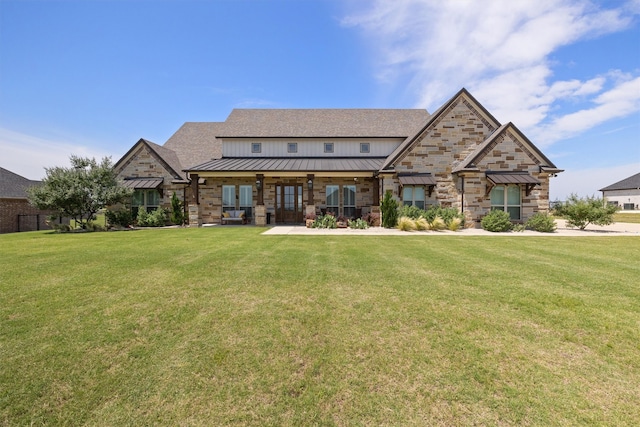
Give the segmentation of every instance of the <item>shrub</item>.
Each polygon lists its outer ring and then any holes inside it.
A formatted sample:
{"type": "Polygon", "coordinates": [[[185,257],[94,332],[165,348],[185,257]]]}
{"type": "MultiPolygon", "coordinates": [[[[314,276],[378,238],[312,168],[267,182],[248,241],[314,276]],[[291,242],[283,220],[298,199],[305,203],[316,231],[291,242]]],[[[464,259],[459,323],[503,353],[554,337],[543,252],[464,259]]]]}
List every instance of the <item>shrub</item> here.
{"type": "Polygon", "coordinates": [[[145,211],[142,207],[138,212],[137,221],[137,225],[141,227],[157,227],[164,226],[166,222],[167,218],[167,214],[165,208],[159,208],[149,213],[145,211]]]}
{"type": "Polygon", "coordinates": [[[481,221],[481,225],[483,229],[492,232],[501,232],[512,231],[513,225],[511,222],[509,213],[502,210],[493,210],[483,217],[481,221]]]}
{"type": "Polygon", "coordinates": [[[432,206],[423,213],[423,215],[429,223],[432,223],[436,217],[439,217],[445,222],[447,229],[454,218],[458,218],[460,221],[458,228],[464,226],[464,218],[463,214],[459,212],[456,208],[445,208],[438,206],[432,206]]]}
{"type": "Polygon", "coordinates": [[[415,231],[416,229],[416,224],[415,222],[412,218],[404,216],[399,218],[397,228],[403,231],[415,231]]]}
{"type": "Polygon", "coordinates": [[[457,231],[460,229],[462,222],[462,221],[459,217],[455,217],[451,219],[447,225],[447,228],[451,231],[457,231]]]}
{"type": "Polygon", "coordinates": [[[416,220],[415,221],[416,229],[421,231],[428,230],[430,229],[430,225],[426,219],[427,218],[421,217],[416,220]]]}
{"type": "Polygon", "coordinates": [[[397,201],[393,199],[391,190],[387,190],[384,197],[383,201],[381,205],[382,217],[382,223],[383,227],[388,228],[392,228],[396,227],[398,220],[398,205],[397,201]]]}
{"type": "Polygon", "coordinates": [[[121,208],[117,210],[111,210],[107,209],[105,212],[105,216],[107,221],[110,226],[127,227],[133,224],[134,220],[130,209],[126,208],[121,208]]]}
{"type": "Polygon", "coordinates": [[[370,212],[363,216],[363,220],[366,221],[368,225],[372,227],[376,227],[380,226],[380,214],[378,213],[372,213],[370,212]]]}
{"type": "Polygon", "coordinates": [[[531,217],[527,221],[525,225],[526,228],[534,231],[551,233],[556,230],[556,225],[554,220],[551,216],[546,213],[541,212],[537,212],[531,217]]]}
{"type": "Polygon", "coordinates": [[[617,206],[606,204],[603,199],[593,197],[580,198],[575,194],[571,194],[565,202],[558,205],[555,210],[558,214],[567,220],[567,225],[571,227],[577,227],[582,230],[586,228],[589,224],[602,225],[608,225],[613,223],[613,217],[618,208],[617,206]]]}
{"type": "Polygon", "coordinates": [[[359,218],[355,220],[349,220],[348,222],[348,226],[349,228],[358,229],[366,229],[370,226],[369,225],[366,221],[360,218],[359,218]]]}
{"type": "Polygon", "coordinates": [[[337,228],[337,222],[335,216],[331,215],[332,214],[328,214],[323,216],[321,215],[315,220],[312,226],[314,228],[328,228],[332,229],[337,228]]]}
{"type": "Polygon", "coordinates": [[[423,215],[425,211],[415,206],[411,205],[402,205],[398,210],[398,217],[407,217],[415,220],[419,218],[423,215]]]}
{"type": "Polygon", "coordinates": [[[444,220],[444,219],[439,216],[436,216],[430,224],[430,228],[433,230],[438,231],[443,230],[446,228],[446,224],[444,220]]]}
{"type": "Polygon", "coordinates": [[[186,216],[184,212],[184,206],[177,196],[176,192],[173,193],[171,200],[171,222],[178,225],[183,225],[186,219],[186,216]]]}

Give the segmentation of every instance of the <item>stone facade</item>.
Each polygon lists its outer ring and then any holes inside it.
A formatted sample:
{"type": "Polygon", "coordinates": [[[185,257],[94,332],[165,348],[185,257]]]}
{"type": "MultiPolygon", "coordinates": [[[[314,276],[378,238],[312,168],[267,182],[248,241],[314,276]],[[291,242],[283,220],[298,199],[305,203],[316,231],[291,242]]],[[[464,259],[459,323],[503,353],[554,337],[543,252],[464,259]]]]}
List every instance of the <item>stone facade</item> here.
{"type": "MultiPolygon", "coordinates": [[[[339,186],[339,207],[329,207],[337,215],[344,215],[343,190],[345,186],[356,186],[355,213],[379,212],[379,202],[387,190],[391,190],[396,200],[402,203],[402,183],[417,182],[425,187],[425,204],[458,209],[465,214],[468,225],[476,222],[491,209],[490,191],[495,183],[487,176],[502,172],[512,176],[510,181],[500,185],[517,185],[520,190],[520,220],[525,221],[536,212],[549,210],[549,177],[560,171],[511,123],[502,125],[463,88],[434,114],[418,121],[415,112],[406,112],[394,117],[414,118],[406,122],[411,129],[402,130],[396,127],[392,132],[369,121],[359,123],[357,119],[370,112],[341,110],[305,111],[290,114],[292,110],[272,110],[267,115],[274,121],[256,130],[252,120],[205,126],[209,131],[225,133],[198,134],[198,141],[202,141],[202,164],[175,166],[179,158],[190,158],[179,150],[188,149],[191,134],[167,149],[142,140],[116,164],[122,178],[163,178],[162,193],[162,207],[169,207],[173,192],[188,203],[189,225],[220,224],[224,209],[240,209],[240,186],[251,186],[251,211],[248,217],[250,223],[258,225],[274,224],[284,220],[303,223],[305,214],[328,212],[326,190],[329,185],[339,186]],[[324,166],[318,166],[317,157],[309,157],[309,152],[321,152],[325,141],[357,147],[371,134],[371,152],[385,147],[386,158],[379,157],[377,164],[368,150],[333,163],[333,149],[321,155],[324,166]],[[277,188],[295,187],[297,214],[282,217],[278,211],[277,188]],[[223,207],[223,186],[235,186],[236,206],[223,207]],[[213,158],[218,151],[211,149],[212,157],[205,159],[205,146],[218,144],[228,152],[213,158]],[[289,169],[270,169],[269,164],[297,164],[289,169]],[[253,143],[258,146],[265,144],[265,153],[253,155],[253,143]],[[309,127],[300,121],[292,122],[291,117],[309,117],[309,127]],[[288,142],[295,141],[296,151],[282,151],[288,142]],[[514,180],[516,176],[526,176],[525,184],[514,180]],[[320,121],[326,128],[315,129],[320,121]],[[318,117],[333,121],[335,127],[318,117]],[[265,154],[270,146],[279,146],[265,154]],[[256,161],[263,155],[266,162],[256,161]],[[353,119],[353,127],[345,127],[353,119]],[[326,134],[325,139],[319,137],[318,133],[326,134]],[[307,187],[312,180],[312,191],[307,187]],[[297,163],[289,161],[297,157],[297,163]],[[236,153],[246,152],[243,157],[236,153]]],[[[253,111],[238,112],[234,115],[253,117],[266,115],[253,111]]]]}

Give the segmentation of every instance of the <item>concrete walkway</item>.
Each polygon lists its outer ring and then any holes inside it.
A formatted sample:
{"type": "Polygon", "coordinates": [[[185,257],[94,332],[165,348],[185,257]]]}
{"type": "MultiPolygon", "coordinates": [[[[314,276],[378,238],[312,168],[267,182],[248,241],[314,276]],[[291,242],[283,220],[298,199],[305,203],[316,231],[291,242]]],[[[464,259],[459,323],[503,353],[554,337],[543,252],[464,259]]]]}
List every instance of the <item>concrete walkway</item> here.
{"type": "Polygon", "coordinates": [[[528,230],[520,232],[495,233],[473,228],[460,230],[456,232],[448,231],[421,231],[407,232],[396,229],[387,229],[380,227],[372,227],[364,230],[345,228],[347,229],[316,229],[295,225],[274,226],[265,231],[263,235],[335,235],[339,236],[358,235],[364,235],[383,236],[390,235],[413,236],[477,236],[481,235],[488,236],[511,236],[515,237],[522,236],[550,237],[555,236],[593,237],[610,236],[640,236],[640,224],[622,223],[617,223],[607,226],[600,226],[590,225],[584,230],[567,228],[565,220],[556,220],[557,230],[553,233],[542,233],[528,230]]]}

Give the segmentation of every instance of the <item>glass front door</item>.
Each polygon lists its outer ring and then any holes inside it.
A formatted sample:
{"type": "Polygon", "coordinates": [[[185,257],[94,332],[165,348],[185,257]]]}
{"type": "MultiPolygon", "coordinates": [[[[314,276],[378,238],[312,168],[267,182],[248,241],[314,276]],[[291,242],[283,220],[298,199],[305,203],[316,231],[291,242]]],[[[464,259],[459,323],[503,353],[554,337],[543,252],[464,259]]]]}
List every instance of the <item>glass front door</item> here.
{"type": "Polygon", "coordinates": [[[278,184],[276,187],[276,223],[287,223],[289,224],[300,223],[303,221],[302,207],[303,192],[302,185],[278,184]]]}

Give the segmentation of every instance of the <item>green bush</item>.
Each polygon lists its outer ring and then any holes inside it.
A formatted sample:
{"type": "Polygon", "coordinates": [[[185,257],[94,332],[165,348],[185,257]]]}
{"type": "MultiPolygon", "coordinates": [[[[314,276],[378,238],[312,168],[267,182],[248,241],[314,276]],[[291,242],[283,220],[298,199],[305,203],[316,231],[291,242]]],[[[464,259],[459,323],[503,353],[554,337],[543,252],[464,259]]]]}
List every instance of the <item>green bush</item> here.
{"type": "Polygon", "coordinates": [[[604,200],[593,196],[592,197],[580,198],[575,194],[571,194],[568,198],[566,202],[559,204],[555,209],[556,213],[567,220],[567,225],[571,227],[577,227],[582,230],[586,228],[589,224],[602,225],[608,225],[614,222],[613,217],[619,207],[606,204],[604,200]]]}
{"type": "Polygon", "coordinates": [[[176,192],[174,192],[171,199],[171,223],[179,225],[183,225],[186,219],[186,216],[184,212],[184,206],[177,196],[176,192]]]}
{"type": "Polygon", "coordinates": [[[128,227],[133,224],[134,220],[133,216],[129,208],[121,208],[117,210],[113,210],[107,209],[105,212],[105,216],[107,221],[110,226],[128,227]]]}
{"type": "Polygon", "coordinates": [[[395,228],[397,224],[398,220],[398,202],[394,199],[393,199],[391,190],[387,190],[384,197],[383,201],[381,205],[382,219],[382,223],[383,227],[388,228],[395,228]]]}
{"type": "Polygon", "coordinates": [[[365,229],[369,228],[369,226],[368,222],[360,218],[359,218],[355,220],[348,220],[348,226],[349,228],[358,229],[365,229]]]}
{"type": "Polygon", "coordinates": [[[483,229],[492,232],[501,232],[512,231],[513,225],[511,222],[509,213],[502,210],[492,210],[491,212],[483,217],[481,221],[481,225],[483,229]]]}
{"type": "Polygon", "coordinates": [[[137,221],[137,225],[141,227],[156,227],[165,226],[167,219],[167,211],[163,208],[159,208],[149,213],[145,211],[142,207],[138,212],[137,221]]]}
{"type": "Polygon", "coordinates": [[[336,217],[330,214],[328,214],[323,216],[321,215],[317,217],[312,226],[314,228],[324,228],[333,229],[337,228],[337,222],[336,217]]]}
{"type": "Polygon", "coordinates": [[[425,211],[415,206],[411,205],[404,205],[399,207],[398,212],[398,216],[399,218],[403,217],[407,217],[415,220],[419,218],[424,215],[425,211]]]}
{"type": "Polygon", "coordinates": [[[531,217],[527,221],[525,225],[526,228],[534,231],[551,233],[556,230],[556,225],[554,220],[551,216],[546,213],[541,212],[537,212],[531,217]]]}

